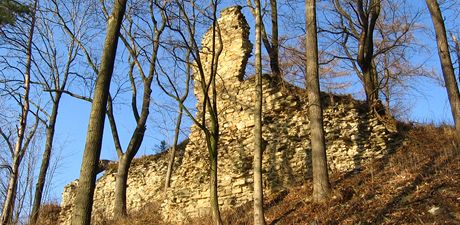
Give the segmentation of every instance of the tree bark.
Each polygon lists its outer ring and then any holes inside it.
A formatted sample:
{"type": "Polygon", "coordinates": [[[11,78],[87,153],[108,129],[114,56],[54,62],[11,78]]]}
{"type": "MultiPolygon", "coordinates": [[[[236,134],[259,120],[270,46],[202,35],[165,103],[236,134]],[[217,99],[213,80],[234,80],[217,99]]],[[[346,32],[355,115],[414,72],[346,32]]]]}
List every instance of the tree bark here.
{"type": "Polygon", "coordinates": [[[213,220],[215,225],[223,225],[223,221],[222,221],[219,208],[218,197],[218,178],[217,174],[218,164],[218,133],[214,133],[207,137],[210,161],[210,198],[211,212],[213,220]]]}
{"type": "MultiPolygon", "coordinates": [[[[152,49],[149,50],[150,54],[147,59],[150,63],[148,73],[145,73],[139,59],[139,55],[136,50],[138,46],[135,42],[130,29],[126,30],[128,36],[131,40],[133,46],[130,45],[125,37],[121,35],[121,39],[128,50],[133,61],[130,64],[128,75],[130,79],[132,91],[131,106],[136,123],[136,127],[133,132],[124,154],[120,142],[113,112],[112,102],[110,96],[109,98],[107,114],[110,124],[117,154],[119,159],[117,171],[117,176],[115,190],[115,197],[113,215],[114,219],[123,218],[128,215],[126,202],[127,194],[127,182],[131,163],[138,151],[143,141],[146,129],[146,125],[150,112],[150,106],[152,90],[152,82],[156,71],[157,55],[159,47],[160,37],[165,27],[166,23],[164,19],[165,14],[162,14],[162,20],[159,24],[154,15],[153,8],[155,6],[161,8],[156,0],[150,3],[149,9],[151,17],[150,18],[153,25],[152,44],[152,49]],[[135,80],[133,74],[134,65],[137,65],[139,74],[142,79],[143,89],[142,103],[140,115],[138,112],[137,105],[137,89],[135,80]]],[[[143,51],[142,47],[139,46],[143,51]]],[[[132,24],[127,25],[131,26],[132,24]]]]}
{"type": "MultiPolygon", "coordinates": [[[[268,54],[270,61],[270,66],[273,77],[281,78],[281,69],[279,63],[279,47],[278,24],[277,1],[278,0],[270,0],[271,18],[271,32],[272,30],[271,38],[271,42],[268,36],[267,32],[263,23],[263,21],[260,23],[261,27],[261,40],[268,54]]],[[[255,18],[257,17],[255,8],[257,7],[252,5],[252,0],[247,0],[247,3],[250,8],[252,14],[255,18]]]]}
{"type": "MultiPolygon", "coordinates": [[[[217,68],[220,54],[222,53],[223,46],[219,28],[217,21],[217,5],[219,1],[210,0],[210,10],[212,13],[212,28],[207,32],[211,32],[211,46],[204,51],[210,56],[210,64],[207,69],[202,63],[203,55],[195,37],[195,21],[189,18],[196,18],[195,9],[190,15],[186,11],[184,2],[174,0],[180,12],[181,20],[184,24],[186,30],[185,32],[180,28],[169,26],[173,31],[177,32],[185,43],[187,50],[190,50],[191,55],[195,61],[196,68],[196,72],[195,76],[199,76],[199,81],[194,85],[199,85],[203,95],[197,98],[198,104],[201,109],[200,115],[193,116],[189,110],[184,107],[184,110],[188,117],[204,132],[205,136],[206,146],[208,151],[210,180],[210,205],[213,224],[219,225],[223,224],[220,213],[218,201],[218,170],[218,153],[219,131],[219,123],[217,103],[217,92],[216,88],[217,68]],[[217,45],[216,41],[220,42],[217,45]]],[[[183,102],[179,99],[177,94],[171,94],[158,82],[163,91],[175,99],[183,106],[183,102]]],[[[190,2],[192,8],[195,7],[195,1],[190,2]]],[[[202,10],[196,10],[197,12],[202,10]]]]}
{"type": "MultiPolygon", "coordinates": [[[[149,113],[151,91],[151,84],[153,77],[151,76],[145,81],[144,86],[144,91],[142,107],[141,114],[137,121],[137,125],[133,133],[125,153],[121,153],[121,149],[117,150],[119,155],[119,159],[117,171],[117,177],[115,190],[114,213],[114,218],[127,217],[126,195],[127,183],[129,169],[132,161],[134,157],[137,153],[142,143],[144,136],[146,128],[145,128],[149,113]]],[[[112,113],[109,117],[114,121],[112,113]]],[[[117,128],[114,126],[112,126],[112,131],[117,128]]]]}
{"type": "Polygon", "coordinates": [[[13,153],[13,161],[12,170],[10,174],[7,191],[4,202],[2,210],[1,221],[1,225],[5,225],[9,224],[12,220],[12,213],[13,213],[17,187],[17,183],[19,175],[19,166],[22,160],[25,151],[23,143],[25,137],[25,133],[27,126],[27,119],[30,105],[29,104],[30,83],[32,60],[32,52],[33,38],[35,26],[36,16],[36,12],[38,4],[38,0],[36,0],[34,3],[29,33],[28,32],[28,37],[26,51],[26,61],[24,79],[24,92],[22,104],[22,109],[18,130],[18,134],[16,142],[13,153]]]}
{"type": "Polygon", "coordinates": [[[188,96],[190,86],[191,70],[191,65],[190,58],[191,50],[187,48],[187,52],[185,57],[186,69],[186,77],[185,93],[181,96],[179,96],[178,92],[174,92],[177,94],[175,96],[178,102],[179,110],[178,118],[176,122],[175,132],[174,137],[173,145],[168,166],[167,173],[165,181],[165,190],[170,187],[170,182],[172,174],[172,172],[175,160],[176,153],[178,146],[177,147],[179,137],[181,124],[184,111],[184,107],[183,103],[184,103],[188,96]]]}
{"type": "Polygon", "coordinates": [[[431,15],[432,20],[436,34],[436,37],[438,49],[438,54],[440,59],[442,70],[443,75],[448,96],[455,125],[456,135],[456,144],[458,150],[460,143],[460,99],[458,87],[449,50],[445,26],[441,10],[440,10],[438,2],[435,0],[426,0],[426,3],[431,15]]]}
{"type": "Polygon", "coordinates": [[[255,0],[255,15],[256,31],[255,60],[256,79],[255,88],[255,92],[256,96],[254,111],[254,120],[255,124],[254,129],[254,150],[253,167],[254,193],[253,191],[254,223],[256,225],[265,225],[265,222],[263,206],[263,193],[262,170],[262,98],[262,69],[261,46],[261,28],[262,24],[260,0],[255,0]]]}
{"type": "Polygon", "coordinates": [[[359,39],[357,61],[360,68],[363,74],[363,81],[365,89],[366,99],[371,110],[374,107],[379,98],[378,93],[378,87],[377,74],[376,69],[373,62],[374,52],[373,34],[378,17],[380,13],[380,0],[370,0],[366,8],[362,0],[357,0],[357,9],[359,18],[362,24],[362,28],[359,39]]]}
{"type": "Polygon", "coordinates": [[[57,92],[54,101],[49,123],[46,129],[46,136],[45,147],[42,158],[42,161],[35,190],[30,221],[32,225],[36,223],[39,216],[39,212],[41,204],[45,182],[51,156],[51,152],[53,147],[53,143],[55,130],[55,126],[58,114],[58,110],[60,101],[62,94],[62,92],[57,92]]]}
{"type": "Polygon", "coordinates": [[[127,191],[127,185],[128,173],[131,162],[131,160],[128,160],[128,157],[125,153],[119,160],[117,169],[116,180],[115,192],[114,211],[114,218],[119,218],[126,217],[127,215],[126,197],[127,191]]]}
{"type": "MultiPolygon", "coordinates": [[[[142,108],[140,117],[138,118],[137,125],[133,133],[129,144],[125,153],[121,153],[121,149],[117,150],[119,155],[119,159],[117,171],[117,177],[115,191],[114,214],[114,218],[127,217],[126,194],[128,174],[131,163],[132,160],[137,153],[140,147],[143,140],[146,128],[145,128],[147,120],[149,113],[151,89],[152,76],[145,81],[144,86],[144,92],[142,108]]],[[[112,126],[112,131],[117,128],[114,126],[112,126]]],[[[111,116],[114,122],[113,113],[111,116]]]]}
{"type": "Polygon", "coordinates": [[[165,181],[165,190],[169,188],[170,186],[170,182],[172,174],[173,167],[174,165],[177,148],[178,141],[180,130],[183,113],[183,107],[180,103],[179,105],[179,112],[176,124],[174,136],[173,144],[170,157],[168,164],[167,173],[165,181]]]}
{"type": "MultiPolygon", "coordinates": [[[[374,41],[373,37],[377,19],[380,13],[380,0],[357,0],[349,3],[358,21],[355,21],[354,17],[342,7],[342,4],[349,4],[347,3],[341,3],[340,0],[334,0],[333,4],[335,9],[340,16],[342,20],[346,21],[347,26],[342,28],[347,34],[345,35],[345,41],[341,44],[346,53],[347,57],[352,58],[352,56],[346,44],[349,36],[350,35],[357,39],[358,45],[358,49],[356,57],[357,66],[356,67],[353,61],[353,66],[363,84],[367,102],[370,110],[372,110],[379,97],[379,85],[374,61],[374,41]]],[[[342,21],[342,26],[346,26],[343,22],[342,21]]]]}
{"type": "Polygon", "coordinates": [[[365,88],[366,100],[368,104],[372,107],[379,98],[378,95],[378,89],[376,69],[371,64],[369,68],[362,67],[364,88],[365,88]]]}
{"type": "Polygon", "coordinates": [[[126,7],[127,0],[115,0],[112,15],[108,18],[107,32],[98,77],[96,81],[94,96],[89,121],[87,136],[78,185],[71,222],[72,225],[89,225],[91,221],[91,216],[97,168],[101,150],[106,109],[111,79],[113,71],[119,34],[126,7]]]}
{"type": "Polygon", "coordinates": [[[4,205],[3,206],[1,222],[2,225],[6,225],[11,224],[12,220],[12,216],[14,207],[14,202],[16,197],[17,183],[19,175],[19,169],[20,161],[23,159],[20,159],[18,154],[18,156],[13,157],[13,161],[12,170],[10,174],[8,185],[7,193],[5,199],[4,205]]]}
{"type": "MultiPolygon", "coordinates": [[[[270,0],[271,16],[271,31],[272,29],[271,46],[270,51],[267,50],[269,54],[271,71],[275,77],[281,78],[281,71],[279,63],[279,47],[278,26],[278,21],[277,4],[277,0],[270,0]]],[[[263,26],[261,21],[259,25],[263,26]]]]}
{"type": "Polygon", "coordinates": [[[204,107],[202,121],[202,127],[206,128],[206,112],[209,115],[210,129],[204,129],[206,136],[207,145],[210,159],[210,200],[212,216],[215,225],[223,225],[219,207],[218,198],[218,155],[219,131],[219,123],[217,103],[217,92],[216,88],[217,70],[219,59],[223,46],[220,35],[220,29],[217,20],[217,6],[214,1],[211,1],[213,13],[211,60],[211,65],[209,78],[209,82],[207,83],[203,72],[201,75],[201,84],[204,95],[203,104],[204,107]],[[216,43],[218,40],[219,44],[216,43]]]}
{"type": "Polygon", "coordinates": [[[457,72],[457,78],[460,83],[460,40],[458,40],[456,36],[452,33],[451,32],[451,36],[454,43],[456,56],[457,56],[457,68],[459,68],[457,72]]]}
{"type": "Polygon", "coordinates": [[[319,78],[318,59],[317,34],[316,15],[316,4],[315,0],[306,0],[305,4],[306,10],[306,86],[308,95],[309,107],[309,114],[311,133],[313,179],[313,200],[316,202],[323,202],[328,199],[331,189],[329,181],[325,143],[323,124],[323,116],[320,92],[319,78]]]}

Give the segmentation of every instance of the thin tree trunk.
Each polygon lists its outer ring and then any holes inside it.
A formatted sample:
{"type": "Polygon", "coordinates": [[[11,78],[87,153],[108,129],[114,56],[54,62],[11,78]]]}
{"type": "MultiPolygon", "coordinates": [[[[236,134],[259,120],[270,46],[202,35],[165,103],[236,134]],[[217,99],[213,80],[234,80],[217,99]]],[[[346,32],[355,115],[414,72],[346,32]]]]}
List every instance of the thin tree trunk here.
{"type": "Polygon", "coordinates": [[[208,143],[208,147],[210,155],[210,200],[212,217],[215,225],[223,225],[223,224],[220,213],[218,199],[218,178],[217,174],[218,164],[218,154],[217,150],[218,144],[218,136],[217,138],[215,133],[211,135],[213,136],[207,137],[208,143]]]}
{"type": "MultiPolygon", "coordinates": [[[[271,70],[274,76],[280,78],[281,78],[281,70],[279,64],[279,47],[278,26],[278,21],[277,4],[277,0],[270,0],[271,16],[271,28],[272,32],[271,43],[271,50],[269,51],[270,63],[271,70]]],[[[261,21],[261,26],[263,26],[261,21]]]]}
{"type": "MultiPolygon", "coordinates": [[[[127,159],[128,154],[123,153],[119,138],[118,131],[113,112],[113,105],[111,96],[109,95],[108,99],[107,110],[107,117],[110,125],[118,158],[117,171],[116,178],[116,182],[114,190],[114,199],[113,218],[116,219],[128,216],[127,215],[126,199],[127,183],[129,167],[130,162],[128,163],[127,159]]],[[[138,115],[137,112],[135,101],[132,101],[133,109],[136,109],[135,114],[138,115]]],[[[138,119],[138,116],[135,118],[138,119]]]]}
{"type": "Polygon", "coordinates": [[[165,190],[169,188],[170,186],[170,182],[176,154],[178,141],[183,113],[183,107],[180,103],[179,105],[179,112],[176,124],[174,136],[173,145],[171,151],[170,159],[168,165],[165,183],[165,190]]]}
{"type": "Polygon", "coordinates": [[[115,190],[114,213],[114,218],[119,218],[126,217],[127,215],[127,208],[126,201],[127,187],[128,173],[131,162],[131,160],[129,160],[128,155],[124,154],[119,160],[117,169],[116,182],[115,190]]]}
{"type": "Polygon", "coordinates": [[[316,13],[316,4],[315,0],[306,0],[306,49],[306,82],[309,104],[309,112],[311,133],[313,180],[313,200],[316,202],[323,202],[328,199],[331,189],[329,181],[327,163],[325,143],[323,124],[323,117],[319,81],[318,57],[317,36],[316,13]]]}
{"type": "Polygon", "coordinates": [[[362,28],[360,36],[358,42],[358,50],[357,61],[363,75],[363,79],[364,87],[366,95],[366,99],[371,110],[372,110],[375,104],[378,99],[378,93],[377,74],[375,66],[373,62],[374,52],[373,34],[375,27],[377,19],[380,13],[380,0],[370,0],[367,6],[365,3],[364,5],[363,0],[357,0],[357,11],[360,20],[362,24],[362,28]]]}
{"type": "MultiPolygon", "coordinates": [[[[195,11],[189,16],[185,10],[183,2],[176,0],[175,2],[178,7],[184,23],[187,30],[187,34],[185,36],[181,29],[172,28],[181,35],[189,50],[195,61],[197,72],[194,76],[199,76],[199,80],[198,84],[201,89],[203,95],[201,99],[197,99],[201,108],[200,118],[195,117],[184,107],[186,113],[200,129],[204,132],[205,136],[206,146],[208,151],[210,180],[210,205],[213,224],[218,225],[223,224],[220,213],[218,201],[218,178],[217,174],[218,164],[219,121],[218,115],[216,83],[217,69],[220,54],[222,53],[223,45],[217,20],[217,5],[219,1],[211,0],[209,6],[212,13],[212,28],[207,32],[211,32],[211,45],[208,49],[210,54],[210,63],[209,67],[205,67],[202,63],[203,57],[195,38],[195,11]],[[188,19],[193,17],[193,20],[188,19]],[[220,42],[217,45],[216,41],[220,42]]],[[[184,104],[179,99],[177,93],[168,95],[178,100],[179,104],[184,104]]],[[[169,92],[158,82],[165,93],[169,92]]],[[[190,4],[195,8],[195,1],[191,1],[190,4]]]]}
{"type": "MultiPolygon", "coordinates": [[[[281,69],[279,63],[279,48],[278,25],[277,1],[278,0],[270,0],[271,16],[271,41],[270,41],[264,24],[261,21],[261,40],[269,56],[270,62],[270,66],[273,77],[281,78],[281,69]]],[[[252,0],[246,0],[248,5],[250,8],[252,14],[255,18],[257,17],[256,10],[256,6],[252,6],[252,0]]]]}
{"type": "Polygon", "coordinates": [[[102,141],[107,102],[116,53],[120,29],[125,11],[127,0],[116,0],[114,6],[112,14],[108,20],[107,31],[101,63],[99,72],[95,87],[95,91],[91,110],[85,147],[78,186],[71,221],[72,225],[89,225],[91,221],[91,216],[97,169],[100,156],[102,141]]]}
{"type": "Polygon", "coordinates": [[[2,215],[2,219],[1,223],[2,225],[6,225],[11,224],[14,205],[16,195],[18,176],[19,178],[19,167],[21,159],[17,156],[18,157],[14,157],[13,162],[12,169],[9,180],[8,185],[7,194],[5,198],[5,202],[3,206],[2,215]]]}
{"type": "Polygon", "coordinates": [[[210,74],[208,84],[202,73],[202,81],[204,97],[203,103],[205,107],[203,111],[202,123],[203,123],[202,127],[206,127],[206,110],[209,116],[211,128],[205,130],[210,162],[210,201],[213,221],[215,225],[223,225],[219,208],[218,197],[218,154],[219,132],[219,123],[217,103],[217,92],[216,88],[217,70],[220,55],[223,48],[223,44],[220,35],[220,29],[217,22],[217,6],[214,1],[211,1],[213,13],[212,38],[212,42],[211,53],[212,51],[210,74]],[[216,40],[220,44],[217,46],[216,40]],[[209,91],[212,93],[209,97],[209,91]]]}
{"type": "Polygon", "coordinates": [[[436,34],[436,37],[438,49],[438,53],[440,60],[445,83],[446,88],[450,104],[455,125],[456,133],[456,144],[458,150],[460,143],[460,99],[458,87],[449,50],[445,26],[441,10],[440,10],[438,2],[435,0],[426,0],[426,3],[431,15],[432,20],[436,34]]]}
{"type": "Polygon", "coordinates": [[[133,62],[130,63],[130,68],[128,73],[131,83],[132,92],[131,105],[134,117],[136,121],[136,127],[132,134],[128,145],[124,154],[121,146],[113,113],[112,102],[110,96],[109,98],[107,114],[110,124],[117,154],[119,161],[117,171],[117,177],[115,189],[115,197],[113,215],[115,219],[124,218],[128,215],[126,202],[127,188],[127,182],[131,163],[138,151],[143,141],[145,133],[147,120],[150,112],[149,110],[152,90],[151,86],[156,70],[157,54],[160,44],[159,45],[160,37],[166,25],[164,18],[165,14],[161,14],[162,20],[159,24],[155,18],[153,8],[155,6],[162,8],[157,1],[150,2],[149,8],[154,31],[153,35],[151,54],[148,60],[150,63],[148,73],[145,73],[139,61],[139,56],[136,52],[137,45],[135,42],[130,29],[127,34],[130,38],[132,42],[132,47],[127,41],[125,37],[121,35],[121,39],[131,55],[133,62]],[[137,65],[138,71],[143,83],[143,93],[141,113],[139,115],[137,108],[137,90],[135,80],[133,76],[133,71],[134,65],[137,65]]]}
{"type": "Polygon", "coordinates": [[[50,161],[53,144],[54,135],[55,131],[55,126],[57,118],[58,113],[59,103],[63,92],[57,92],[54,101],[49,123],[46,130],[46,137],[45,148],[43,153],[41,165],[35,190],[30,223],[35,224],[39,216],[39,212],[41,204],[46,177],[50,161]]]}
{"type": "MultiPolygon", "coordinates": [[[[117,144],[117,152],[119,160],[117,171],[117,177],[115,190],[114,213],[114,218],[122,218],[127,216],[126,194],[128,174],[131,163],[132,160],[137,153],[140,147],[143,140],[146,128],[145,127],[149,113],[151,91],[151,85],[153,76],[149,76],[145,81],[144,86],[144,90],[142,108],[140,117],[137,120],[137,125],[133,133],[126,151],[125,153],[122,153],[121,148],[119,144],[117,144]]],[[[110,123],[111,121],[112,135],[117,133],[113,115],[113,113],[110,108],[109,119],[110,123]]],[[[114,139],[116,143],[119,143],[119,139],[115,135],[114,139]]],[[[111,102],[109,106],[111,109],[111,102]]]]}
{"type": "Polygon", "coordinates": [[[175,160],[176,152],[178,147],[177,145],[179,137],[183,114],[184,110],[184,106],[183,104],[187,98],[188,96],[190,83],[191,73],[191,65],[190,58],[191,50],[187,48],[187,52],[185,57],[186,69],[186,76],[187,76],[185,89],[185,93],[179,98],[179,97],[176,91],[176,96],[179,102],[179,111],[178,118],[176,124],[173,144],[173,148],[171,152],[170,159],[168,165],[167,173],[165,181],[165,190],[170,187],[170,181],[172,176],[172,172],[175,160]]]}
{"type": "Polygon", "coordinates": [[[255,124],[254,129],[254,152],[253,165],[254,173],[253,171],[254,189],[253,195],[254,225],[265,225],[265,222],[263,206],[263,194],[262,171],[262,99],[262,70],[261,47],[261,28],[262,24],[260,0],[254,0],[255,5],[256,33],[255,58],[256,80],[255,88],[256,100],[254,110],[254,120],[255,124]]]}
{"type": "Polygon", "coordinates": [[[384,79],[384,83],[382,87],[383,89],[384,87],[385,103],[385,107],[386,115],[392,117],[391,107],[391,100],[392,96],[390,88],[390,84],[389,82],[391,77],[390,76],[390,71],[389,66],[388,57],[384,57],[383,61],[384,65],[384,69],[385,68],[383,72],[384,79]]]}
{"type": "Polygon", "coordinates": [[[111,110],[111,103],[109,103],[108,117],[111,124],[112,132],[114,136],[114,140],[117,144],[117,152],[119,159],[117,167],[117,176],[115,188],[115,192],[114,211],[114,219],[126,217],[127,215],[126,194],[128,174],[131,163],[134,157],[137,153],[143,140],[145,132],[145,125],[149,114],[149,110],[151,89],[150,88],[151,80],[152,79],[148,78],[144,87],[145,93],[144,91],[143,107],[141,113],[141,115],[138,119],[136,128],[132,135],[130,142],[125,153],[123,153],[119,144],[117,129],[114,121],[113,113],[111,110]]]}
{"type": "Polygon", "coordinates": [[[455,47],[455,51],[457,58],[457,67],[459,68],[457,72],[457,78],[460,83],[460,42],[457,38],[452,32],[451,34],[452,39],[454,42],[455,47]]]}
{"type": "Polygon", "coordinates": [[[370,68],[363,70],[363,72],[364,83],[366,98],[366,100],[371,107],[373,106],[378,99],[378,90],[376,86],[375,85],[375,74],[374,74],[372,69],[370,68]]]}
{"type": "Polygon", "coordinates": [[[25,137],[25,133],[27,126],[27,119],[30,105],[29,104],[30,82],[32,59],[32,51],[33,37],[35,26],[36,16],[36,12],[38,4],[38,0],[35,0],[31,21],[31,26],[28,35],[28,39],[26,51],[26,61],[24,79],[24,92],[22,106],[22,110],[18,130],[18,134],[16,142],[13,153],[13,162],[12,169],[9,180],[8,185],[7,191],[4,203],[2,210],[1,221],[1,225],[6,225],[10,223],[12,219],[12,215],[14,208],[15,198],[17,187],[17,182],[19,175],[19,166],[23,157],[25,149],[23,149],[23,142],[25,137]]]}

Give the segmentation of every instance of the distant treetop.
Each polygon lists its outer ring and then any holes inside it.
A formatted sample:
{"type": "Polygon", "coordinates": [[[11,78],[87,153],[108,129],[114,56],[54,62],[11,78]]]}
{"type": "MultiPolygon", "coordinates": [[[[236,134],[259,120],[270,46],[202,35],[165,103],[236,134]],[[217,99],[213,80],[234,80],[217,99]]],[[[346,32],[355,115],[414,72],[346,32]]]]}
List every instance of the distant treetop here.
{"type": "Polygon", "coordinates": [[[19,15],[26,14],[30,13],[30,6],[26,5],[23,4],[13,0],[0,0],[0,27],[9,24],[14,25],[16,20],[16,17],[19,15]]]}

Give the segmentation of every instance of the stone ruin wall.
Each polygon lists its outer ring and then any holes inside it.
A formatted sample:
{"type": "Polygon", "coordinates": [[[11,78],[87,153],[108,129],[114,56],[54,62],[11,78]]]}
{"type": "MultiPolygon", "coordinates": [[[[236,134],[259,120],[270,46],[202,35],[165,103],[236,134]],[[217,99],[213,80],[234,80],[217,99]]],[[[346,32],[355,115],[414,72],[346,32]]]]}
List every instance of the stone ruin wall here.
{"type": "MultiPolygon", "coordinates": [[[[238,206],[252,199],[252,174],[253,130],[254,123],[253,106],[255,96],[254,79],[243,80],[244,71],[252,46],[249,40],[249,27],[238,6],[222,10],[219,24],[222,34],[223,51],[220,56],[218,90],[219,95],[218,100],[220,130],[218,175],[219,191],[219,202],[223,210],[238,206]]],[[[128,211],[139,210],[151,201],[160,205],[160,211],[167,220],[185,222],[189,218],[207,214],[209,210],[209,196],[207,152],[203,134],[195,124],[191,129],[189,142],[177,158],[171,182],[171,188],[165,192],[163,188],[167,165],[168,154],[144,157],[134,161],[129,172],[127,196],[128,211]]],[[[304,90],[264,75],[263,84],[263,137],[265,144],[263,159],[263,170],[264,186],[267,193],[288,188],[302,182],[311,176],[311,150],[309,133],[308,104],[304,90]]],[[[323,94],[324,114],[324,123],[326,135],[327,154],[330,172],[351,170],[356,168],[369,159],[381,158],[391,149],[394,136],[396,131],[387,129],[377,118],[366,112],[364,103],[345,96],[338,96],[323,94]]],[[[93,214],[112,215],[116,169],[107,171],[97,182],[94,199],[93,214]]],[[[75,181],[65,187],[62,199],[60,224],[70,224],[70,218],[77,182],[75,181]]],[[[210,33],[203,38],[203,46],[209,46],[210,33]]],[[[197,85],[194,94],[200,99],[201,94],[197,85]]],[[[205,51],[202,58],[205,63],[210,63],[205,51]]],[[[195,73],[196,84],[199,78],[195,73]]]]}

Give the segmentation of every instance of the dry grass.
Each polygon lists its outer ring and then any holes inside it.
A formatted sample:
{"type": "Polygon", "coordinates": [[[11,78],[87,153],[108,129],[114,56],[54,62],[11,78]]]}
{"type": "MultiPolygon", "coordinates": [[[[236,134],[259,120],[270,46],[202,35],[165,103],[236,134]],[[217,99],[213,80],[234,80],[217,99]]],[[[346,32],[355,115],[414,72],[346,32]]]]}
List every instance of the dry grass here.
{"type": "Polygon", "coordinates": [[[159,212],[159,205],[155,203],[151,203],[143,207],[140,211],[132,212],[127,218],[114,220],[105,218],[101,216],[95,216],[95,220],[91,223],[94,225],[167,225],[167,223],[162,222],[161,216],[159,212]]]}
{"type": "MultiPolygon", "coordinates": [[[[233,209],[225,210],[221,212],[222,220],[224,221],[224,225],[225,224],[251,225],[253,220],[252,208],[253,206],[252,202],[247,202],[241,206],[233,209]]],[[[212,219],[210,214],[209,216],[205,216],[196,218],[191,218],[187,220],[184,224],[191,225],[208,225],[213,224],[212,219]]]]}
{"type": "Polygon", "coordinates": [[[56,224],[59,218],[60,208],[59,204],[55,203],[46,203],[41,206],[40,211],[39,217],[37,223],[34,225],[47,225],[56,224]]]}

